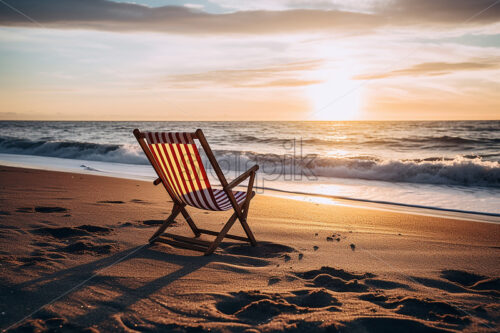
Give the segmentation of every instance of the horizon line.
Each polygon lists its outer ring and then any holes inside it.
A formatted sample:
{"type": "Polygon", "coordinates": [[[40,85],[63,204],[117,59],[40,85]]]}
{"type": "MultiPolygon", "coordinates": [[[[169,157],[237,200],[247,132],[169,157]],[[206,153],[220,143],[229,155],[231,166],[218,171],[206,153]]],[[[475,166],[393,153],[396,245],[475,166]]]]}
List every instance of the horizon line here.
{"type": "Polygon", "coordinates": [[[496,119],[405,119],[407,120],[399,119],[381,119],[351,120],[82,120],[84,119],[76,120],[54,120],[32,119],[0,119],[0,122],[35,122],[33,121],[42,122],[405,122],[409,121],[418,122],[442,122],[465,121],[500,121],[500,118],[496,119]]]}

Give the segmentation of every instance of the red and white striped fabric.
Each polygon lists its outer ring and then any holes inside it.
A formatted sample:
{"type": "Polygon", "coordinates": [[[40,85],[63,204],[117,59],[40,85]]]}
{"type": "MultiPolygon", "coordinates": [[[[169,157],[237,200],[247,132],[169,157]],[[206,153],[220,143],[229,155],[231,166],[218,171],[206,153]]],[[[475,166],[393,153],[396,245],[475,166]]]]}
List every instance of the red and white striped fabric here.
{"type": "MultiPolygon", "coordinates": [[[[144,132],[150,150],[159,168],[160,172],[159,176],[166,185],[176,197],[180,201],[188,205],[202,209],[216,211],[224,211],[232,208],[231,203],[226,193],[222,190],[212,189],[209,181],[198,150],[193,138],[190,133],[182,133],[144,132]]],[[[233,191],[234,196],[239,206],[246,198],[246,192],[238,191],[233,191]]]]}

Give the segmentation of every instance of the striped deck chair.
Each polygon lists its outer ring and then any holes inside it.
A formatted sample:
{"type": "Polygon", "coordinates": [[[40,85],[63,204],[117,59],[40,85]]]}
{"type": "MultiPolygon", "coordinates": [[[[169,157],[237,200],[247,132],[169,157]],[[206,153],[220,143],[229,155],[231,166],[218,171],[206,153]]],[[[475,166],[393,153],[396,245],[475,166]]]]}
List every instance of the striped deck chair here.
{"type": "Polygon", "coordinates": [[[154,181],[154,185],[162,184],[174,203],[171,214],[153,235],[148,242],[153,243],[157,241],[178,247],[201,251],[206,255],[211,254],[220,244],[224,237],[232,239],[249,242],[253,246],[257,245],[255,238],[247,223],[247,218],[250,201],[255,194],[253,187],[256,172],[260,166],[255,165],[232,181],[227,181],[201,129],[191,133],[141,132],[136,128],[133,133],[157,174],[158,178],[154,181]],[[225,211],[233,209],[233,213],[220,232],[198,228],[186,210],[186,206],[213,211],[225,211]],[[191,238],[164,232],[173,222],[180,212],[197,238],[191,238]],[[197,138],[220,182],[222,189],[212,188],[195,142],[197,138]],[[248,237],[244,237],[228,234],[229,230],[238,219],[248,237]],[[247,191],[236,191],[232,189],[248,178],[247,191]],[[212,243],[198,238],[202,234],[217,236],[212,243]]]}

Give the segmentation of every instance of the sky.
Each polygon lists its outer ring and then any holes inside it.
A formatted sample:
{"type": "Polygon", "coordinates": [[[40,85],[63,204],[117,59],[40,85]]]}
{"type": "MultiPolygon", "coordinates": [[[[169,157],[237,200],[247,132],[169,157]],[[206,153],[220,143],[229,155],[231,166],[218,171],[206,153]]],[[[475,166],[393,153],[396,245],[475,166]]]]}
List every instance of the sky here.
{"type": "Polygon", "coordinates": [[[364,0],[354,1],[332,0],[306,1],[302,0],[246,1],[224,0],[42,0],[0,0],[0,120],[339,120],[451,120],[500,119],[500,0],[364,0]]]}

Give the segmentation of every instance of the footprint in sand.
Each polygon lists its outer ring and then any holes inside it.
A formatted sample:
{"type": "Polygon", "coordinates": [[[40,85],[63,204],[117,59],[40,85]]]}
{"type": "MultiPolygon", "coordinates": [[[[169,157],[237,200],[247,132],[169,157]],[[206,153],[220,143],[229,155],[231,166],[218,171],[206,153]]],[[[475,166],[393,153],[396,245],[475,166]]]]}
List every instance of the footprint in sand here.
{"type": "Polygon", "coordinates": [[[389,299],[386,295],[369,293],[359,296],[359,299],[373,303],[387,309],[395,309],[396,313],[421,319],[440,322],[457,325],[466,325],[470,323],[470,319],[465,312],[460,310],[454,306],[445,302],[437,301],[427,298],[422,298],[410,296],[399,298],[389,299]]]}
{"type": "Polygon", "coordinates": [[[488,277],[481,275],[464,271],[456,270],[441,270],[441,277],[449,281],[457,283],[463,286],[471,286],[482,280],[486,279],[488,277]]]}
{"type": "Polygon", "coordinates": [[[376,289],[381,289],[388,290],[397,289],[412,290],[412,289],[409,285],[397,282],[379,279],[365,279],[365,284],[376,289]]]}
{"type": "Polygon", "coordinates": [[[56,314],[52,313],[50,315],[43,313],[45,312],[40,311],[40,313],[35,314],[35,318],[31,318],[26,320],[22,325],[18,326],[15,330],[17,332],[84,332],[89,333],[98,332],[95,328],[91,327],[87,328],[79,326],[56,314]]]}
{"type": "Polygon", "coordinates": [[[322,308],[333,305],[338,306],[343,305],[338,300],[329,290],[323,289],[305,289],[293,291],[294,296],[286,297],[286,300],[291,303],[300,306],[310,308],[322,308]]]}
{"type": "Polygon", "coordinates": [[[280,278],[276,277],[271,277],[270,279],[269,277],[268,284],[268,285],[272,285],[280,282],[281,280],[280,278]]]}
{"type": "Polygon", "coordinates": [[[339,292],[363,292],[369,289],[367,286],[359,281],[364,279],[376,277],[375,275],[370,273],[359,274],[351,273],[341,269],[337,269],[323,265],[320,270],[311,270],[309,271],[296,273],[297,276],[307,281],[305,285],[320,287],[339,292]]]}
{"type": "Polygon", "coordinates": [[[83,236],[90,236],[90,234],[86,231],[71,227],[63,227],[57,228],[45,227],[41,227],[43,228],[39,228],[32,230],[32,233],[40,235],[46,235],[51,236],[58,239],[63,239],[72,237],[83,236]]]}
{"type": "MultiPolygon", "coordinates": [[[[163,224],[166,221],[164,220],[159,220],[152,219],[148,220],[141,221],[144,225],[155,226],[163,224]]],[[[175,220],[171,225],[171,226],[176,224],[175,220]]]]}
{"type": "Polygon", "coordinates": [[[61,252],[73,254],[108,254],[117,250],[118,246],[115,242],[102,238],[97,237],[97,235],[109,235],[114,229],[92,225],[82,225],[75,227],[42,227],[31,230],[31,233],[44,236],[51,236],[47,241],[32,243],[44,249],[35,250],[32,256],[25,259],[27,264],[35,264],[39,262],[48,262],[52,264],[51,259],[55,259],[64,258],[58,256],[61,252]],[[51,241],[50,239],[56,239],[56,241],[51,241]]]}
{"type": "Polygon", "coordinates": [[[33,213],[34,211],[33,207],[20,207],[16,209],[16,212],[25,213],[33,213]]]}
{"type": "Polygon", "coordinates": [[[51,251],[47,251],[42,249],[38,249],[31,252],[30,256],[18,258],[18,264],[25,266],[46,266],[44,267],[52,266],[57,263],[62,259],[66,259],[66,256],[58,252],[51,251]]]}
{"type": "Polygon", "coordinates": [[[288,262],[287,258],[291,258],[289,254],[298,252],[295,248],[280,244],[277,243],[261,241],[258,246],[254,247],[249,246],[243,243],[231,243],[227,242],[222,244],[220,247],[227,253],[235,255],[242,255],[259,258],[274,258],[283,257],[288,262]]]}
{"type": "Polygon", "coordinates": [[[374,317],[361,317],[348,322],[343,322],[343,332],[399,332],[414,332],[437,333],[448,333],[452,331],[445,329],[441,329],[427,325],[419,321],[409,319],[374,317]],[[367,328],[371,328],[368,331],[367,328]]]}
{"type": "Polygon", "coordinates": [[[218,311],[224,314],[233,316],[243,321],[256,323],[265,322],[274,317],[284,314],[296,314],[313,312],[320,308],[323,310],[334,311],[340,311],[337,306],[341,305],[335,297],[328,291],[324,289],[304,289],[290,292],[286,294],[274,293],[265,293],[258,291],[242,291],[225,295],[216,295],[219,300],[215,305],[218,311]]]}
{"type": "Polygon", "coordinates": [[[495,294],[500,295],[500,277],[489,277],[477,274],[464,271],[456,270],[443,270],[441,273],[441,277],[447,280],[458,284],[468,289],[471,289],[475,291],[488,291],[495,294]]]}
{"type": "Polygon", "coordinates": [[[92,225],[82,225],[75,228],[77,229],[84,230],[91,233],[108,234],[112,231],[114,230],[111,228],[104,227],[92,225]]]}
{"type": "Polygon", "coordinates": [[[59,213],[66,212],[69,210],[63,207],[52,207],[42,206],[38,206],[34,208],[35,212],[42,213],[59,213]]]}
{"type": "Polygon", "coordinates": [[[17,208],[16,212],[27,213],[31,213],[35,212],[40,213],[61,213],[66,212],[69,210],[63,207],[59,207],[55,206],[56,207],[42,206],[37,206],[35,207],[23,207],[17,208]]]}
{"type": "Polygon", "coordinates": [[[62,251],[69,253],[83,254],[85,253],[104,254],[108,254],[112,252],[118,248],[115,244],[110,243],[106,244],[99,244],[89,241],[78,241],[65,247],[61,248],[61,252],[62,251]]]}
{"type": "Polygon", "coordinates": [[[32,233],[42,235],[49,235],[55,238],[60,239],[75,237],[84,236],[90,236],[95,233],[100,234],[109,234],[113,229],[105,227],[96,226],[90,225],[82,225],[75,227],[47,227],[37,228],[31,231],[32,233]]]}
{"type": "Polygon", "coordinates": [[[131,200],[130,201],[130,202],[139,204],[143,204],[147,205],[151,204],[150,202],[139,199],[133,199],[131,200]]]}
{"type": "Polygon", "coordinates": [[[427,287],[439,289],[451,293],[477,293],[495,296],[500,296],[500,277],[489,277],[469,272],[457,270],[443,270],[441,273],[441,279],[413,276],[412,279],[427,287]]]}

